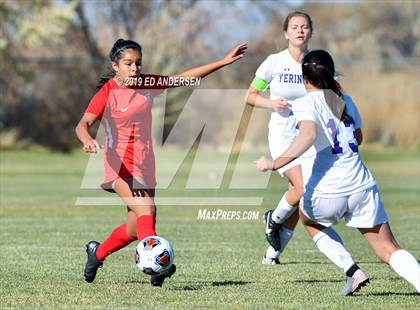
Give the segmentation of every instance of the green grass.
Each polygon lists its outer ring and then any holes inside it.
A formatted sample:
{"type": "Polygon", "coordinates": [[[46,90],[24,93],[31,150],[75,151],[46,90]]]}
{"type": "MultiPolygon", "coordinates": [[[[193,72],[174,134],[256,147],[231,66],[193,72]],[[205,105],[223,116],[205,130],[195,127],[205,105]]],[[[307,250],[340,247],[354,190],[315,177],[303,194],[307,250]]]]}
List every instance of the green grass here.
{"type": "MultiPolygon", "coordinates": [[[[26,152],[5,152],[1,153],[0,274],[0,308],[32,309],[42,308],[165,309],[217,308],[222,309],[337,308],[390,309],[413,309],[419,306],[419,298],[409,284],[400,278],[387,266],[380,263],[357,231],[339,225],[337,229],[355,258],[371,277],[372,283],[354,297],[341,297],[339,293],[344,282],[343,274],[317,251],[299,223],[294,237],[278,266],[263,266],[260,261],[266,245],[263,232],[262,215],[265,209],[273,206],[286,187],[285,181],[273,173],[268,190],[247,191],[247,195],[265,195],[264,203],[260,206],[159,206],[157,227],[159,234],[172,241],[175,248],[178,271],[175,276],[167,281],[162,289],[150,287],[148,277],[137,271],[133,257],[134,244],[110,256],[93,284],[85,283],[82,276],[85,259],[84,245],[88,240],[95,239],[102,241],[117,224],[123,222],[125,208],[114,206],[75,206],[76,197],[86,195],[79,187],[88,158],[79,152],[69,155],[55,154],[42,151],[26,152]],[[197,221],[197,213],[200,208],[212,209],[261,211],[259,220],[247,221],[197,221]]],[[[402,246],[420,258],[419,234],[420,230],[420,178],[419,155],[417,151],[403,152],[366,149],[362,154],[376,176],[394,233],[402,246]]],[[[211,191],[211,195],[230,196],[239,192],[211,191]]],[[[158,195],[166,196],[171,191],[159,191],[158,195]]],[[[96,194],[109,195],[103,192],[92,191],[96,194]]],[[[202,196],[205,192],[190,192],[202,196]]]]}

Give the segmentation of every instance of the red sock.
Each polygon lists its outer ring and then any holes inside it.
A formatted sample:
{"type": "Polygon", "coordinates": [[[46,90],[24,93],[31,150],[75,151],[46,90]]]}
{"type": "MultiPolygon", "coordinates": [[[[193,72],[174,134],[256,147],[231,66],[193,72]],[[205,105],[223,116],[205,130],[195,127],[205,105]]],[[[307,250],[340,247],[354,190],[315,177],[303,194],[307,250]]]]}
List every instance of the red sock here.
{"type": "Polygon", "coordinates": [[[140,241],[149,236],[153,236],[156,235],[155,228],[155,216],[153,215],[145,215],[137,217],[137,224],[136,228],[137,238],[140,241]]]}
{"type": "Polygon", "coordinates": [[[117,251],[122,248],[123,248],[135,240],[129,235],[126,230],[127,224],[123,224],[115,228],[109,237],[102,243],[101,243],[96,252],[96,256],[98,260],[102,261],[110,254],[117,251]]]}

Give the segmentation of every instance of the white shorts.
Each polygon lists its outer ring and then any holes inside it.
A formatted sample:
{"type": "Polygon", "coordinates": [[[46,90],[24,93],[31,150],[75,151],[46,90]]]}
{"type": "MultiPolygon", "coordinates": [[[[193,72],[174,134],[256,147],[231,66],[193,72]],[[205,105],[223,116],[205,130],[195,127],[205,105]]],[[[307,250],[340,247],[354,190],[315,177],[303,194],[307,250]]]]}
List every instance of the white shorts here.
{"type": "MultiPolygon", "coordinates": [[[[270,152],[273,159],[274,160],[280,156],[291,144],[293,141],[295,137],[294,136],[290,137],[286,137],[283,135],[269,130],[268,139],[270,152]]],[[[301,164],[299,158],[296,158],[291,162],[281,168],[277,170],[280,174],[282,176],[284,176],[284,173],[291,168],[297,166],[301,164]]]]}
{"type": "Polygon", "coordinates": [[[300,204],[300,208],[306,216],[315,222],[328,227],[337,224],[341,218],[344,218],[346,226],[361,228],[371,228],[380,224],[388,223],[388,217],[381,200],[377,186],[376,185],[371,188],[362,191],[348,196],[330,198],[312,197],[302,197],[300,204]]]}

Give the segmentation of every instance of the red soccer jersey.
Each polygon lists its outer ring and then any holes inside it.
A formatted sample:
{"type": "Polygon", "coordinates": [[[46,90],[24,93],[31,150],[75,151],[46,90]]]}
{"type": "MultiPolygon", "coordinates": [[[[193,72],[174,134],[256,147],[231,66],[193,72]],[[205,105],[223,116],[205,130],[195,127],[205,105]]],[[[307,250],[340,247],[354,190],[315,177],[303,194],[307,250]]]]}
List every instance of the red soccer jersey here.
{"type": "Polygon", "coordinates": [[[158,90],[154,89],[134,89],[118,86],[114,80],[110,79],[95,95],[91,100],[85,112],[95,114],[101,122],[106,135],[104,170],[105,174],[103,183],[101,185],[105,190],[112,191],[112,182],[118,178],[141,177],[148,188],[155,188],[156,184],[155,169],[155,159],[153,150],[151,129],[152,127],[152,117],[151,110],[154,97],[163,92],[163,89],[158,90]]]}

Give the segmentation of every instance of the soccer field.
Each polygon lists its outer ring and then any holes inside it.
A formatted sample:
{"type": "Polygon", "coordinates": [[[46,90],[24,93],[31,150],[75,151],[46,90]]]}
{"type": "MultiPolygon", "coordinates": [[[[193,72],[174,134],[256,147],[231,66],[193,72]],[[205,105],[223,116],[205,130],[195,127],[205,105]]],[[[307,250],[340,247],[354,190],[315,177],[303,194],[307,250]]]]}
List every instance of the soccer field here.
{"type": "MultiPolygon", "coordinates": [[[[355,259],[371,278],[372,283],[350,298],[338,295],[344,283],[344,274],[319,253],[300,224],[279,265],[261,266],[261,258],[266,246],[262,217],[264,210],[274,205],[286,187],[285,180],[273,174],[262,206],[158,206],[157,232],[172,242],[175,249],[175,259],[178,269],[174,277],[167,280],[162,288],[151,288],[149,278],[137,269],[133,256],[135,244],[108,257],[93,284],[86,284],[83,278],[86,242],[94,239],[102,241],[116,225],[124,222],[125,208],[116,206],[75,206],[76,197],[81,195],[80,184],[88,157],[78,151],[71,155],[56,154],[39,151],[23,152],[2,152],[1,157],[1,178],[0,259],[1,265],[0,308],[32,309],[36,308],[109,309],[181,309],[204,308],[235,309],[330,308],[387,309],[418,309],[420,300],[413,287],[396,275],[387,265],[380,263],[359,233],[340,224],[337,229],[355,259]],[[210,210],[259,211],[259,219],[245,220],[197,220],[199,209],[210,210]]],[[[410,251],[416,258],[420,259],[420,172],[418,152],[383,151],[368,149],[363,152],[363,156],[376,177],[394,234],[402,247],[410,251]]],[[[228,193],[213,191],[215,196],[228,193]]]]}

